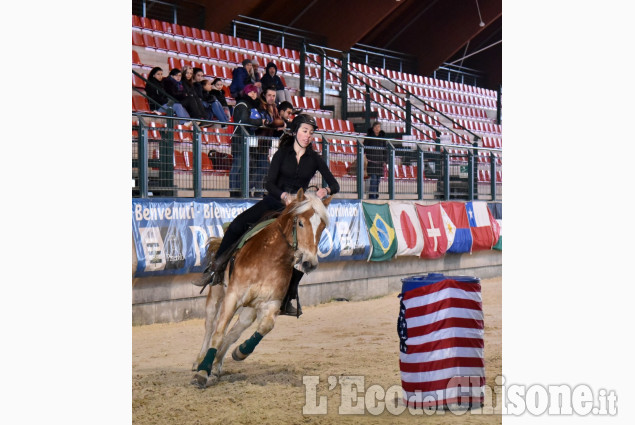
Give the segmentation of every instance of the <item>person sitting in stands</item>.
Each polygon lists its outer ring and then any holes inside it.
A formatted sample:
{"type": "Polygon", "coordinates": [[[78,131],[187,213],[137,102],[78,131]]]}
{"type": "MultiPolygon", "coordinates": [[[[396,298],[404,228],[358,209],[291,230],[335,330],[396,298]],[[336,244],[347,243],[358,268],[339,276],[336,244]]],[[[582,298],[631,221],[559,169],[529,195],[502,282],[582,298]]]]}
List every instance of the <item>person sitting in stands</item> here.
{"type": "Polygon", "coordinates": [[[184,105],[190,114],[190,116],[202,119],[206,119],[206,112],[201,100],[194,89],[194,69],[190,66],[185,66],[182,70],[182,81],[185,93],[186,93],[186,99],[184,105]]]}
{"type": "Polygon", "coordinates": [[[275,86],[276,90],[276,101],[279,102],[288,101],[286,102],[291,102],[291,95],[285,87],[281,79],[277,74],[278,69],[274,62],[268,62],[265,73],[261,80],[262,86],[264,87],[275,86]]]}
{"type": "Polygon", "coordinates": [[[212,82],[212,87],[211,94],[215,96],[215,97],[220,103],[225,111],[226,116],[231,116],[232,111],[229,106],[226,99],[225,94],[223,90],[223,81],[219,78],[215,78],[212,82]]]}
{"type": "MultiPolygon", "coordinates": [[[[145,89],[147,96],[156,102],[149,102],[151,110],[163,113],[167,113],[169,108],[168,103],[167,91],[164,86],[163,70],[159,67],[154,67],[150,72],[147,79],[148,83],[146,85],[145,89]]],[[[182,104],[175,102],[172,107],[176,116],[182,118],[190,118],[189,114],[182,104]]],[[[186,121],[180,121],[180,124],[184,124],[186,121]]]]}
{"type": "Polygon", "coordinates": [[[215,117],[217,121],[228,122],[229,118],[226,116],[222,106],[215,96],[211,93],[212,87],[211,80],[203,80],[203,70],[199,68],[194,68],[194,82],[193,86],[194,90],[206,112],[206,120],[213,120],[215,117]]]}
{"type": "MultiPolygon", "coordinates": [[[[252,61],[249,59],[244,59],[242,62],[242,67],[237,67],[233,70],[232,75],[232,81],[230,85],[230,93],[233,98],[237,100],[242,97],[245,93],[243,91],[245,86],[251,83],[250,73],[253,67],[252,61]]],[[[257,89],[260,87],[260,83],[254,83],[257,89]]]]}
{"type": "Polygon", "coordinates": [[[278,106],[278,113],[284,124],[281,129],[275,131],[273,135],[276,137],[280,137],[283,133],[285,128],[290,128],[291,121],[291,117],[294,109],[292,104],[287,101],[282,101],[278,106]]]}
{"type": "MultiPolygon", "coordinates": [[[[258,83],[259,90],[263,87],[261,83],[261,78],[260,74],[258,70],[259,65],[258,61],[254,58],[252,61],[252,68],[249,72],[251,83],[254,84],[258,83]]],[[[259,95],[261,94],[259,91],[259,95]]]]}

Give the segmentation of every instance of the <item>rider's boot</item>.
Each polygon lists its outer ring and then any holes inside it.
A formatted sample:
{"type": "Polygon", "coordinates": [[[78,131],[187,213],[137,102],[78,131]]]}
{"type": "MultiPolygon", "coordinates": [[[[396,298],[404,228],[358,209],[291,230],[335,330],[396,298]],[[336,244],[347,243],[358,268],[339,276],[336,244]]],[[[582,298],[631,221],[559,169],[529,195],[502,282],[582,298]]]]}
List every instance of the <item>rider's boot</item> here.
{"type": "Polygon", "coordinates": [[[302,313],[301,306],[299,302],[298,291],[299,282],[304,274],[294,268],[287,293],[281,305],[281,309],[280,314],[285,315],[294,316],[298,318],[302,313]],[[291,301],[295,298],[296,300],[297,308],[294,307],[291,301]]]}

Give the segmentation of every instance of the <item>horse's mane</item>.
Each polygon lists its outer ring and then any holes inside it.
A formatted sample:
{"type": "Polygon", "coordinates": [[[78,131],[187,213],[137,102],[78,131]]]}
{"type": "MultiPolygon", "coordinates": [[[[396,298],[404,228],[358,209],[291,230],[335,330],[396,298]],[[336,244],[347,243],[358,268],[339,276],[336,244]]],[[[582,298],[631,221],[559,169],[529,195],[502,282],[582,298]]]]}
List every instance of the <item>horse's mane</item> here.
{"type": "Polygon", "coordinates": [[[309,210],[309,209],[313,209],[327,227],[329,223],[328,213],[326,208],[320,199],[315,195],[311,193],[304,193],[305,199],[297,203],[290,208],[289,213],[293,215],[298,215],[303,213],[309,210]]]}

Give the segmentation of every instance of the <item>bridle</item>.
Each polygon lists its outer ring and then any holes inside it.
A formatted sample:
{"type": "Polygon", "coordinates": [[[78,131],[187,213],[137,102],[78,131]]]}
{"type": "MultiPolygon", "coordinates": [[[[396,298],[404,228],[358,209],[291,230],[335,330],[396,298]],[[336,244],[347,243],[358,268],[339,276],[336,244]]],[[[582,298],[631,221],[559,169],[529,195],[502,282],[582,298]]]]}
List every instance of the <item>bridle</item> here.
{"type": "MultiPolygon", "coordinates": [[[[298,222],[298,217],[294,216],[293,220],[292,235],[292,241],[290,244],[286,236],[279,222],[278,224],[278,228],[288,245],[293,249],[294,253],[298,250],[297,228],[298,222]]],[[[315,185],[311,185],[307,187],[307,190],[314,188],[316,191],[320,189],[315,185]]]]}
{"type": "Polygon", "coordinates": [[[294,253],[294,255],[298,248],[297,231],[297,226],[298,220],[297,216],[294,216],[293,222],[292,233],[292,242],[290,243],[282,228],[282,227],[279,222],[278,224],[278,228],[280,232],[289,246],[293,249],[294,253]]]}

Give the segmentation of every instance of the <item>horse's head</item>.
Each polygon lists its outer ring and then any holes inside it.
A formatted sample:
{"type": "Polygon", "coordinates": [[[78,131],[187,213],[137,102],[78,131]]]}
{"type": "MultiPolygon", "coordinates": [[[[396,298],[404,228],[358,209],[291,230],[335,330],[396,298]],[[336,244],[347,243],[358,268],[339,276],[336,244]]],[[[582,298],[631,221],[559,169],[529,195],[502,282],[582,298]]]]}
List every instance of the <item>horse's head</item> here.
{"type": "Polygon", "coordinates": [[[324,229],[328,224],[328,215],[327,208],[332,198],[322,201],[316,196],[310,193],[306,193],[301,189],[297,193],[296,198],[289,206],[289,212],[293,218],[293,225],[295,229],[297,244],[295,268],[307,274],[317,268],[318,262],[317,250],[321,235],[324,229]]]}

